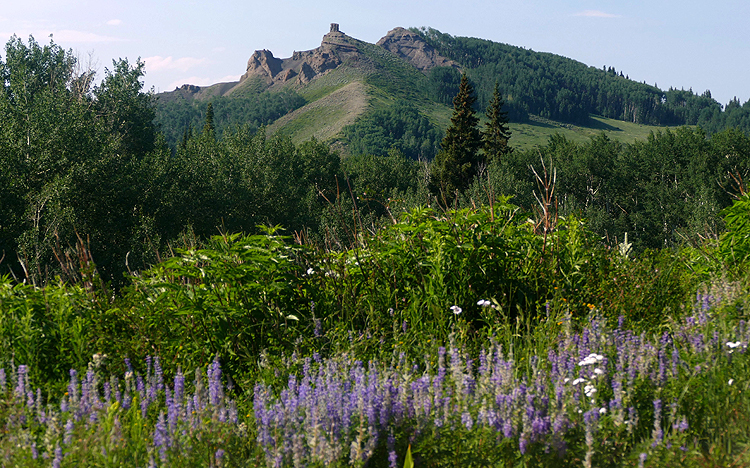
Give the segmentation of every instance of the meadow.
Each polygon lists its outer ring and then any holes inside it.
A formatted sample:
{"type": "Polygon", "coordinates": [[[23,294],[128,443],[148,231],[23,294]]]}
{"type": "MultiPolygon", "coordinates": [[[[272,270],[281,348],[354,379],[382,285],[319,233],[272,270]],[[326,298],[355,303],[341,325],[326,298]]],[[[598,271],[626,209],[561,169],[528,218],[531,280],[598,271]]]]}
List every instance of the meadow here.
{"type": "Polygon", "coordinates": [[[409,211],[376,233],[355,229],[353,246],[342,250],[315,248],[295,242],[276,226],[255,235],[227,234],[184,245],[172,256],[143,271],[131,272],[129,284],[117,291],[104,284],[81,244],[79,277],[38,287],[6,277],[0,281],[0,425],[0,457],[4,466],[369,466],[376,467],[507,466],[747,466],[750,462],[750,378],[747,274],[749,198],[745,195],[724,212],[725,233],[700,245],[634,253],[627,241],[609,249],[577,217],[534,217],[500,197],[489,206],[446,211],[423,208],[409,211]]]}

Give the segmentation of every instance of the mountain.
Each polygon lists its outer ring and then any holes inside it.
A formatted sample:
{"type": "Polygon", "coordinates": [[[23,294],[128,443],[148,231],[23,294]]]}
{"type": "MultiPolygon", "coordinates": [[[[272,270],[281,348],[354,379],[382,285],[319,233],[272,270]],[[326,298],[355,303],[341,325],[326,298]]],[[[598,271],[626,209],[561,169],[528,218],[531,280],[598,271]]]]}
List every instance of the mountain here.
{"type": "Polygon", "coordinates": [[[600,69],[560,56],[475,38],[456,37],[428,28],[414,29],[394,28],[374,45],[346,35],[334,22],[318,48],[294,53],[290,58],[276,58],[270,50],[258,50],[252,54],[239,81],[201,87],[188,84],[158,96],[157,123],[173,146],[187,130],[201,128],[206,104],[212,101],[217,131],[239,125],[269,126],[269,131],[289,134],[296,143],[314,137],[347,153],[356,148],[382,154],[394,147],[414,157],[431,157],[437,149],[433,141],[449,122],[452,98],[455,94],[461,73],[466,73],[475,85],[480,113],[489,100],[495,83],[499,84],[512,122],[534,136],[531,140],[520,134],[512,144],[521,145],[548,133],[550,127],[556,131],[589,134],[587,129],[612,131],[616,135],[628,121],[631,126],[701,125],[710,132],[722,129],[728,120],[742,123],[745,117],[750,131],[750,104],[729,106],[736,115],[730,120],[709,92],[699,96],[690,91],[661,89],[633,81],[613,68],[600,69]],[[381,134],[386,142],[379,145],[373,140],[363,145],[362,137],[381,134]]]}

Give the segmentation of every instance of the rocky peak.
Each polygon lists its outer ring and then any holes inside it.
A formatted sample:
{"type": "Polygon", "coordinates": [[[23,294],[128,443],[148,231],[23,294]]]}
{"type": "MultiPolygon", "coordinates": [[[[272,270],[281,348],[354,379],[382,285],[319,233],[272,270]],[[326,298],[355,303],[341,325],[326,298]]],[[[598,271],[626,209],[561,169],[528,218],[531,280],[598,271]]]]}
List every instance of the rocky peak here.
{"type": "Polygon", "coordinates": [[[387,35],[380,39],[376,44],[395,54],[408,62],[416,68],[426,73],[431,69],[435,67],[451,67],[459,69],[459,64],[442,56],[419,35],[403,28],[399,27],[388,32],[387,35]]]}
{"type": "Polygon", "coordinates": [[[278,59],[268,50],[256,51],[248,61],[246,73],[241,77],[241,82],[252,76],[263,78],[269,86],[295,79],[300,83],[305,83],[326,72],[339,66],[343,60],[360,54],[356,40],[341,32],[337,23],[332,23],[330,30],[323,38],[320,47],[307,51],[295,51],[291,57],[286,59],[278,59]]]}
{"type": "Polygon", "coordinates": [[[274,57],[270,50],[261,50],[255,51],[248,61],[247,66],[247,74],[259,74],[267,76],[271,78],[275,77],[282,70],[282,60],[274,57]]]}

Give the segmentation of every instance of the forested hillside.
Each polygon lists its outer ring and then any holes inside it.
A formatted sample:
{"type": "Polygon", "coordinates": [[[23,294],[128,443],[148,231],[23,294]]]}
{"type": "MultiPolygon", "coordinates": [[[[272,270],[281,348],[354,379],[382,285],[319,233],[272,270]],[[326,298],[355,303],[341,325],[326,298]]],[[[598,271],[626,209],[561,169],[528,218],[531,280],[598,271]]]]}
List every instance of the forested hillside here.
{"type": "Polygon", "coordinates": [[[476,38],[455,37],[430,28],[413,29],[442,54],[464,66],[477,87],[480,105],[487,104],[496,80],[507,97],[511,119],[522,119],[531,114],[566,122],[585,123],[591,114],[638,123],[656,125],[699,125],[710,133],[734,126],[750,132],[750,100],[743,105],[736,99],[727,104],[725,108],[711,97],[710,91],[698,96],[691,91],[671,89],[664,91],[654,86],[630,80],[625,71],[618,71],[612,66],[597,68],[551,53],[542,53],[523,48],[476,38]]]}
{"type": "MultiPolygon", "coordinates": [[[[306,101],[291,89],[276,93],[259,91],[248,96],[231,98],[219,96],[211,98],[214,115],[214,123],[217,134],[221,135],[225,130],[246,126],[253,131],[264,125],[268,125],[280,117],[304,105],[306,101]]],[[[168,144],[173,147],[194,131],[199,131],[205,121],[207,102],[200,100],[188,100],[179,95],[171,99],[161,99],[157,101],[156,112],[154,123],[164,136],[168,144]]]]}

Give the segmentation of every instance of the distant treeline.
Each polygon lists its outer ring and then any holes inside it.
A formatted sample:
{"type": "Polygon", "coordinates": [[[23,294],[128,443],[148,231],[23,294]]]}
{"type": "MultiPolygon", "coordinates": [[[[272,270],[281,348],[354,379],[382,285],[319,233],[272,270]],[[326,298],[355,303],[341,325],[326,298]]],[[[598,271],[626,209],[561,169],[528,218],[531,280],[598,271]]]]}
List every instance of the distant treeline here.
{"type": "Polygon", "coordinates": [[[175,146],[190,133],[201,129],[206,119],[207,102],[211,101],[214,111],[214,125],[219,136],[227,129],[235,129],[240,126],[247,126],[253,132],[263,125],[268,125],[280,117],[302,106],[306,103],[305,99],[290,89],[275,93],[263,92],[247,93],[240,97],[227,97],[221,96],[213,97],[209,100],[188,100],[181,96],[157,97],[155,124],[171,147],[175,146]]]}
{"type": "MultiPolygon", "coordinates": [[[[722,111],[722,105],[712,98],[709,90],[699,96],[691,91],[671,89],[663,91],[656,87],[630,80],[628,76],[612,67],[597,68],[554,54],[536,52],[523,48],[476,38],[456,37],[431,29],[413,29],[442,54],[465,67],[478,92],[478,103],[482,108],[489,101],[496,80],[505,97],[511,120],[521,120],[532,114],[559,121],[584,124],[588,121],[590,113],[614,119],[650,125],[699,125],[710,134],[723,129],[737,127],[746,132],[750,131],[750,100],[741,105],[735,97],[722,111]]],[[[456,73],[449,70],[433,70],[432,74],[451,80],[457,88],[456,73]]],[[[443,94],[446,98],[455,94],[448,91],[443,94]]]]}

